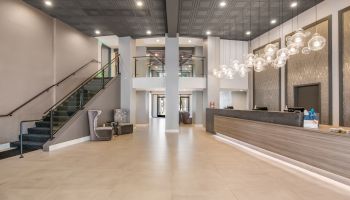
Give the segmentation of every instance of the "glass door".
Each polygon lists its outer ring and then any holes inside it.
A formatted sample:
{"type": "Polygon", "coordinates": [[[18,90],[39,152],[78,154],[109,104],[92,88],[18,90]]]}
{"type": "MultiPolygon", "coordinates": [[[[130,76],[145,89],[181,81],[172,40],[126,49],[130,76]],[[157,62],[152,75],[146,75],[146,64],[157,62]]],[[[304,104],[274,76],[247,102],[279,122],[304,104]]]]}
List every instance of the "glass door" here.
{"type": "Polygon", "coordinates": [[[166,100],[165,96],[158,96],[157,99],[157,116],[160,117],[165,117],[166,113],[166,100]]]}
{"type": "Polygon", "coordinates": [[[190,112],[190,100],[189,96],[183,97],[185,96],[181,96],[180,99],[180,112],[190,112]]]}

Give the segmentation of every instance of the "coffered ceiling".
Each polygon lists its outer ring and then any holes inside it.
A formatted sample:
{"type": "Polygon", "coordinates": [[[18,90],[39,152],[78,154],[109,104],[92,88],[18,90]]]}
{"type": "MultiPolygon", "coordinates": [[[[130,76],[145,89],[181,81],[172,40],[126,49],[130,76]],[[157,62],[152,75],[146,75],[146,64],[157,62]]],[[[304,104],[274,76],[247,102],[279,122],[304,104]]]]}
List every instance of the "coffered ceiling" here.
{"type": "Polygon", "coordinates": [[[135,38],[150,36],[146,34],[147,29],[152,31],[151,36],[162,36],[168,32],[170,36],[177,32],[182,36],[197,37],[206,37],[206,31],[210,30],[213,36],[218,36],[225,39],[248,40],[254,38],[285,21],[323,1],[324,0],[226,0],[226,6],[222,7],[220,5],[224,0],[140,0],[145,4],[141,7],[136,6],[137,0],[51,0],[54,6],[50,7],[46,7],[43,0],[23,0],[29,4],[91,36],[95,36],[94,31],[97,29],[101,31],[101,35],[131,36],[135,38]],[[294,8],[289,7],[292,2],[297,2],[298,6],[294,8]],[[244,34],[249,30],[252,32],[251,37],[244,34]],[[276,24],[272,25],[270,23],[272,19],[276,19],[276,24]]]}

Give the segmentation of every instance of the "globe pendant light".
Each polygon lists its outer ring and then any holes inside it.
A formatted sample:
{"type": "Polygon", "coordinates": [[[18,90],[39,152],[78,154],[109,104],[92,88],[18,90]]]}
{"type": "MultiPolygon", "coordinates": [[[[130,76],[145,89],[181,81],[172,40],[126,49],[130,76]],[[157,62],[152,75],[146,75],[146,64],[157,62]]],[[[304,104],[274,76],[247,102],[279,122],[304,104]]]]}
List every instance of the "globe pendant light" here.
{"type": "Polygon", "coordinates": [[[306,55],[310,54],[311,53],[311,49],[310,51],[309,47],[305,47],[302,49],[302,53],[306,55]]]}
{"type": "Polygon", "coordinates": [[[238,60],[235,60],[231,63],[233,63],[232,66],[233,70],[236,72],[238,72],[240,69],[240,64],[238,60]]]}
{"type": "Polygon", "coordinates": [[[270,44],[266,45],[264,49],[265,55],[275,55],[277,51],[277,47],[273,44],[270,44]]]}
{"type": "Polygon", "coordinates": [[[285,59],[277,58],[274,60],[273,67],[277,69],[280,68],[284,67],[286,64],[286,60],[285,59]]]}
{"type": "Polygon", "coordinates": [[[255,59],[255,55],[251,53],[247,55],[246,58],[245,63],[246,67],[251,68],[255,67],[254,66],[255,59]]]}
{"type": "Polygon", "coordinates": [[[311,51],[317,51],[321,50],[325,47],[326,43],[326,39],[322,36],[316,32],[312,37],[308,43],[308,46],[311,51]]]}
{"type": "Polygon", "coordinates": [[[274,55],[266,55],[265,53],[264,57],[267,63],[270,64],[274,61],[274,55]]]}
{"type": "Polygon", "coordinates": [[[260,57],[256,58],[254,65],[254,71],[258,72],[262,72],[264,70],[267,63],[266,63],[265,59],[261,58],[263,57],[260,57]]]}
{"type": "MultiPolygon", "coordinates": [[[[316,24],[316,32],[309,41],[308,44],[308,48],[312,51],[318,51],[324,48],[326,44],[326,38],[325,38],[319,34],[317,28],[318,24],[316,24]]],[[[314,1],[315,5],[316,23],[317,23],[318,16],[317,15],[317,6],[316,1],[314,1]]]]}
{"type": "Polygon", "coordinates": [[[277,53],[277,58],[279,58],[283,60],[287,60],[289,57],[289,49],[287,48],[284,48],[280,49],[277,53]]]}
{"type": "Polygon", "coordinates": [[[290,56],[298,54],[300,52],[299,47],[296,43],[290,43],[290,45],[289,43],[287,47],[288,49],[288,53],[290,56]]]}
{"type": "Polygon", "coordinates": [[[242,76],[242,78],[246,76],[249,70],[244,64],[241,64],[240,67],[239,74],[241,78],[242,76]]]}

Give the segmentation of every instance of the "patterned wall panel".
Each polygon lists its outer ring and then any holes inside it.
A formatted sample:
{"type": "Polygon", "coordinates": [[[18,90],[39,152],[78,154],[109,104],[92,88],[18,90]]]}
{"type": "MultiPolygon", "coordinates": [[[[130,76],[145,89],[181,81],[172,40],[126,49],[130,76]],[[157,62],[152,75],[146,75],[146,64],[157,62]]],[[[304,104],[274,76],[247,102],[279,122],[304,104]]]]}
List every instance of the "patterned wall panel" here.
{"type": "MultiPolygon", "coordinates": [[[[254,105],[257,105],[259,107],[264,106],[262,107],[267,107],[271,111],[280,111],[281,108],[280,103],[281,96],[280,95],[280,89],[281,85],[280,80],[280,71],[279,69],[275,69],[271,66],[273,65],[268,65],[264,71],[260,72],[254,72],[254,95],[253,93],[254,101],[254,105]]],[[[255,55],[256,54],[262,55],[264,52],[264,48],[259,48],[259,49],[254,51],[255,55]]],[[[276,42],[272,44],[279,46],[279,42],[276,42]]]]}
{"type": "Polygon", "coordinates": [[[343,92],[342,113],[342,118],[343,124],[341,124],[350,128],[350,86],[349,82],[350,78],[350,9],[343,13],[343,25],[342,23],[343,31],[343,39],[342,37],[343,42],[343,46],[342,52],[343,50],[343,83],[343,92]]]}
{"type": "MultiPolygon", "coordinates": [[[[301,53],[290,57],[286,70],[287,85],[286,91],[287,93],[286,102],[288,106],[294,106],[294,87],[300,85],[320,83],[321,89],[321,124],[331,124],[330,117],[330,106],[331,102],[329,101],[330,97],[329,78],[329,49],[328,45],[329,39],[327,39],[327,44],[323,50],[317,52],[313,52],[308,55],[301,54],[301,53]]],[[[328,20],[319,23],[307,29],[306,30],[311,32],[311,36],[307,38],[307,42],[315,32],[317,26],[318,33],[327,38],[329,37],[329,24],[328,20]]]]}

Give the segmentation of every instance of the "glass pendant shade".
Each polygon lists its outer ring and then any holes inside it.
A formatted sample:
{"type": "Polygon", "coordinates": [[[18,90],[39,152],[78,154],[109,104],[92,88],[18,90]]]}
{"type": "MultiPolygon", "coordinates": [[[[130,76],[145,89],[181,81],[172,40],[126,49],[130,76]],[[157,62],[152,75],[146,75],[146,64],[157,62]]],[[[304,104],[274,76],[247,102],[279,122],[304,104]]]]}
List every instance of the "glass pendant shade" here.
{"type": "Polygon", "coordinates": [[[272,44],[267,44],[269,45],[266,45],[264,49],[265,55],[275,55],[277,50],[278,50],[276,46],[272,44]]]}
{"type": "Polygon", "coordinates": [[[326,39],[324,37],[317,33],[315,33],[309,41],[308,44],[309,49],[312,51],[318,51],[324,48],[326,44],[326,39]]]}
{"type": "Polygon", "coordinates": [[[285,59],[277,58],[276,58],[273,64],[274,68],[276,68],[276,69],[284,67],[286,64],[286,60],[285,59]]]}
{"type": "Polygon", "coordinates": [[[299,47],[299,46],[294,43],[291,43],[287,46],[288,50],[288,54],[291,55],[295,55],[299,53],[300,52],[299,47]]]}
{"type": "Polygon", "coordinates": [[[306,55],[310,54],[311,53],[311,49],[310,51],[309,47],[305,47],[302,49],[302,53],[306,55]]]}
{"type": "Polygon", "coordinates": [[[267,64],[265,59],[261,57],[257,57],[259,58],[256,58],[254,65],[254,69],[256,72],[260,72],[264,70],[266,65],[267,64]]]}
{"type": "Polygon", "coordinates": [[[250,54],[247,55],[245,62],[246,67],[251,68],[255,67],[254,66],[255,59],[255,55],[250,53],[250,54]]]}
{"type": "Polygon", "coordinates": [[[309,33],[304,31],[303,29],[299,29],[290,39],[290,41],[299,47],[303,47],[304,45],[305,39],[309,34],[309,33]]]}
{"type": "Polygon", "coordinates": [[[243,64],[241,64],[241,67],[239,73],[240,77],[242,77],[242,78],[246,76],[248,72],[248,68],[245,68],[247,67],[243,64]]]}
{"type": "Polygon", "coordinates": [[[213,71],[213,75],[217,77],[219,70],[216,68],[214,68],[213,71]]]}
{"type": "Polygon", "coordinates": [[[232,66],[233,70],[237,72],[238,70],[239,72],[240,66],[239,61],[238,60],[234,60],[232,66]]]}
{"type": "Polygon", "coordinates": [[[274,61],[274,56],[272,55],[265,55],[264,57],[267,63],[270,64],[274,61]]]}
{"type": "Polygon", "coordinates": [[[289,58],[289,49],[287,48],[284,48],[280,49],[277,53],[277,57],[281,59],[286,60],[289,58]]]}

